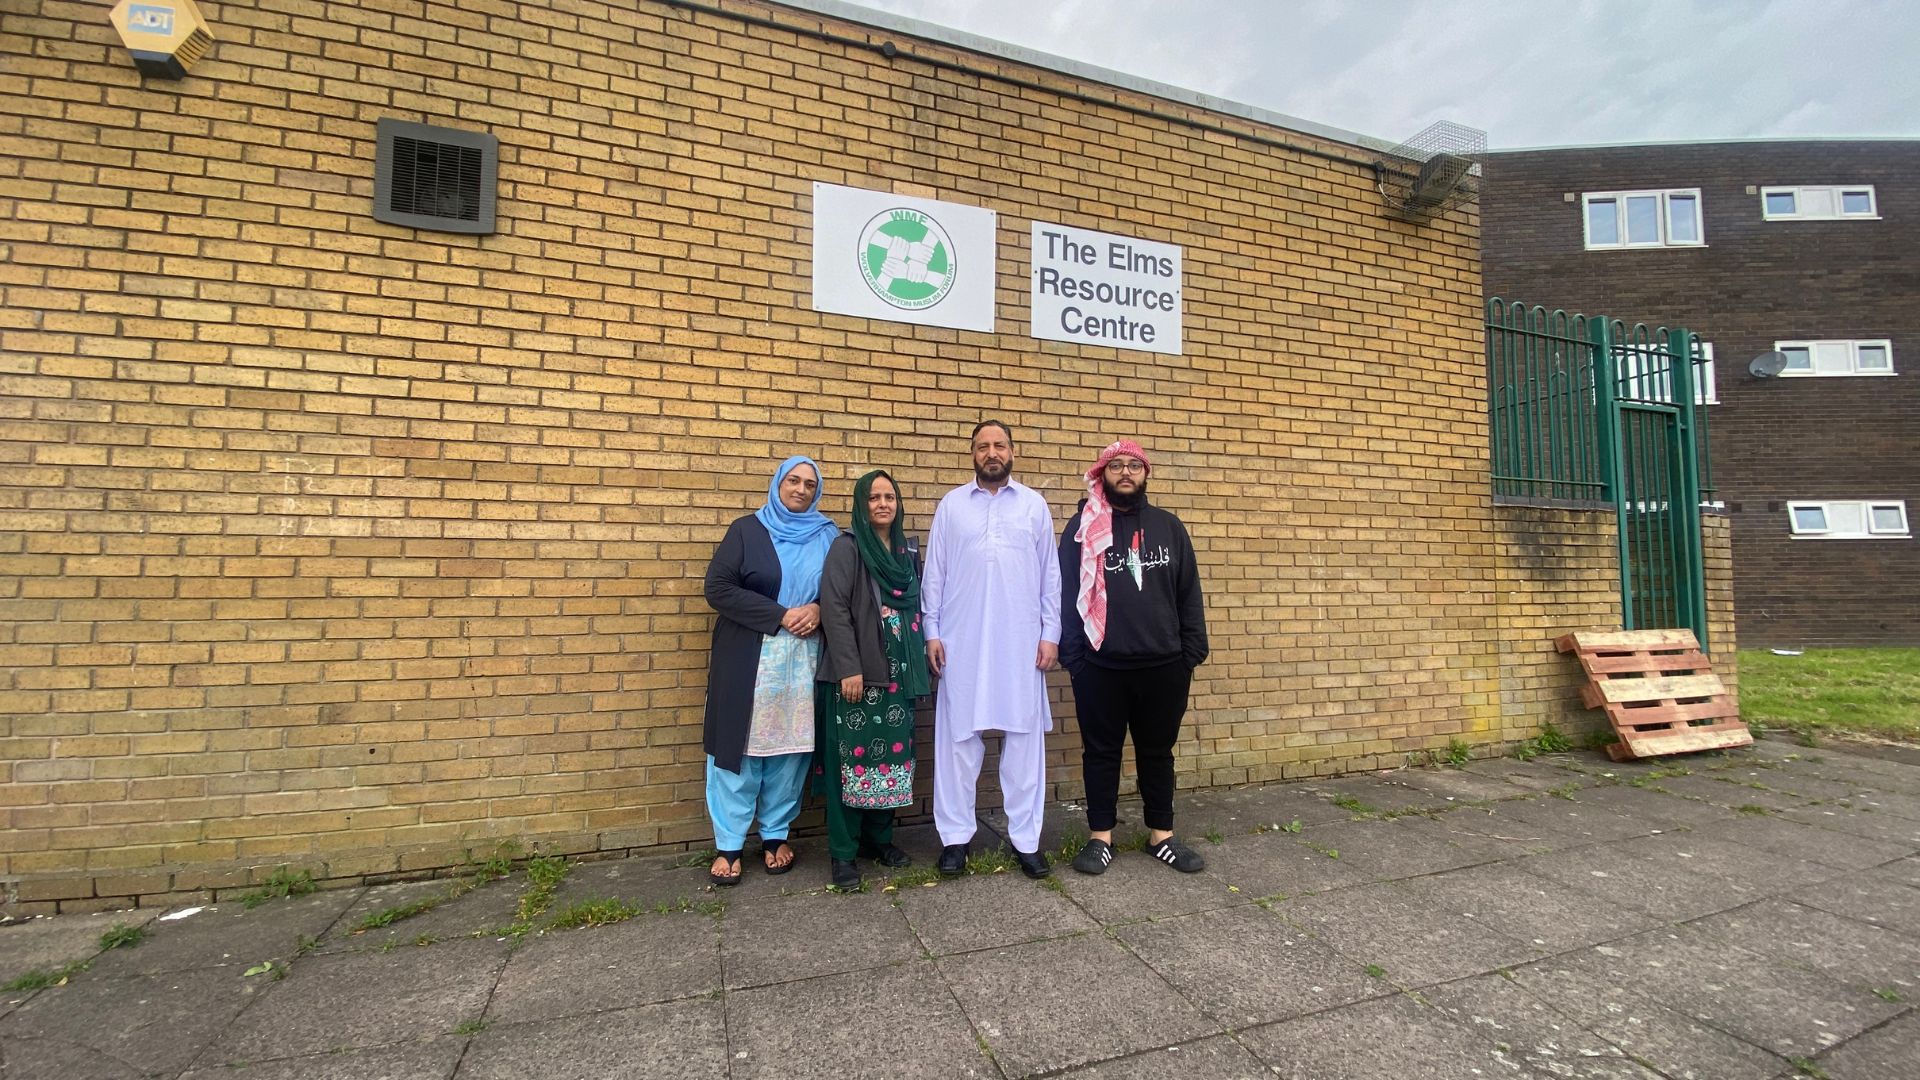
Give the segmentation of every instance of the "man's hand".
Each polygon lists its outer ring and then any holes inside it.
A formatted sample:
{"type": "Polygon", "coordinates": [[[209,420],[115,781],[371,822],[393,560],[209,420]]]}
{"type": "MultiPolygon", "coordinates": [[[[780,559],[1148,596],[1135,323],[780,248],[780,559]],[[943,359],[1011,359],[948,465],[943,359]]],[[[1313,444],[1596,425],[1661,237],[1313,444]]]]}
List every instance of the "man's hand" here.
{"type": "Polygon", "coordinates": [[[1036,658],[1036,668],[1043,672],[1049,672],[1058,668],[1058,643],[1043,641],[1039,642],[1036,658]]]}
{"type": "Polygon", "coordinates": [[[864,682],[862,673],[856,673],[841,680],[840,685],[840,692],[843,699],[850,703],[858,703],[864,691],[864,682]]]}
{"type": "Polygon", "coordinates": [[[816,603],[789,608],[781,618],[781,626],[789,632],[798,637],[808,637],[818,629],[820,606],[816,603]]]}
{"type": "Polygon", "coordinates": [[[936,676],[943,676],[946,659],[943,643],[937,639],[931,639],[926,642],[929,668],[932,674],[936,676]]]}

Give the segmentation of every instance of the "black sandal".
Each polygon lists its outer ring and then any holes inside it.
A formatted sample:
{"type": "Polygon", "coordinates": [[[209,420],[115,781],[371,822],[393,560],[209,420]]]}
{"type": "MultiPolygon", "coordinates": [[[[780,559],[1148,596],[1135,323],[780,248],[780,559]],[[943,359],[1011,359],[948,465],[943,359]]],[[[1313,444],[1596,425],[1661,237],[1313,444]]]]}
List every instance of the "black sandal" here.
{"type": "Polygon", "coordinates": [[[709,878],[712,885],[716,887],[730,887],[738,885],[743,877],[744,869],[737,865],[741,863],[743,852],[739,848],[731,851],[716,851],[716,858],[725,860],[736,868],[732,874],[726,875],[710,871],[709,878]]]}
{"type": "MultiPolygon", "coordinates": [[[[762,840],[761,851],[764,861],[767,857],[776,855],[781,849],[789,846],[785,839],[762,840]]],[[[792,870],[797,861],[797,857],[791,859],[784,865],[765,864],[766,872],[770,875],[779,875],[787,873],[792,870]]]]}

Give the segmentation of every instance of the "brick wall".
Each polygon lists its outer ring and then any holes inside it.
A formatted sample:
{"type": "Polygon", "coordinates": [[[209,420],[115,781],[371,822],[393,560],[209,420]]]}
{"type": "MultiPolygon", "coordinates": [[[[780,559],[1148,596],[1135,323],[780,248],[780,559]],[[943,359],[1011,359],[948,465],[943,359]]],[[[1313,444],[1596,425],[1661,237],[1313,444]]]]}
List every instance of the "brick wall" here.
{"type": "Polygon", "coordinates": [[[1912,540],[1796,540],[1791,537],[1785,503],[1805,499],[1899,499],[1920,513],[1920,472],[1913,465],[1920,442],[1920,328],[1913,253],[1920,240],[1920,140],[1833,140],[1620,147],[1495,154],[1489,161],[1483,199],[1487,293],[1528,302],[1692,329],[1716,346],[1719,404],[1709,406],[1714,480],[1731,520],[1741,639],[1751,646],[1920,645],[1920,544],[1912,540]],[[1585,251],[1580,192],[1671,188],[1701,188],[1705,247],[1626,251],[1585,251]],[[1746,373],[1747,362],[1779,340],[1891,338],[1897,377],[1755,380],[1746,373]],[[1765,222],[1755,185],[1873,184],[1880,220],[1765,222]]]}
{"type": "MultiPolygon", "coordinates": [[[[432,871],[505,838],[576,854],[706,842],[699,733],[710,625],[699,579],[727,522],[759,504],[772,463],[798,450],[822,461],[828,512],[844,516],[852,477],[877,464],[899,475],[920,533],[941,490],[967,479],[966,433],[985,414],[1016,426],[1022,475],[1067,518],[1077,470],[1112,436],[1135,435],[1155,453],[1157,498],[1187,520],[1204,567],[1214,653],[1196,684],[1181,783],[1209,786],[1395,764],[1458,735],[1485,749],[1538,724],[1543,698],[1508,693],[1517,589],[1487,493],[1477,230],[1472,208],[1418,227],[1384,218],[1371,172],[1193,126],[1181,118],[1343,153],[1363,151],[922,41],[902,47],[983,70],[980,75],[663,4],[203,2],[220,44],[183,82],[141,82],[96,4],[51,2],[4,15],[0,72],[0,350],[0,874],[13,910],[76,909],[235,887],[284,862],[336,879],[432,871]],[[974,203],[1001,213],[998,335],[919,328],[809,311],[810,183],[819,180],[974,203]],[[1024,337],[1027,224],[1036,217],[1183,245],[1188,347],[1179,358],[1045,343],[1024,337]],[[500,233],[475,239],[389,227],[371,220],[374,121],[383,115],[492,131],[501,139],[500,233]],[[1051,88],[1175,114],[1156,119],[1051,88]]],[[[1076,734],[1060,679],[1053,793],[1078,793],[1076,734]]],[[[896,36],[744,1],[730,9],[867,41],[896,36]]],[[[1558,617],[1550,594],[1526,608],[1527,640],[1558,617]]]]}

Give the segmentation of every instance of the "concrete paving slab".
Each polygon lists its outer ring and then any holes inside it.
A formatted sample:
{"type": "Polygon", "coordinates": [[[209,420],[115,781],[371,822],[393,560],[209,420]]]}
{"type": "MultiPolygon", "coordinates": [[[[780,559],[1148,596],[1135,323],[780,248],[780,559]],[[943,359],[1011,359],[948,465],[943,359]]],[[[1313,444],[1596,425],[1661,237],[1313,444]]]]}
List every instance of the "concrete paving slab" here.
{"type": "Polygon", "coordinates": [[[1920,857],[1910,857],[1896,860],[1864,872],[1861,876],[1870,880],[1895,882],[1920,889],[1920,857]]]}
{"type": "Polygon", "coordinates": [[[1411,769],[1394,774],[1398,782],[1433,794],[1452,806],[1468,803],[1495,802],[1532,796],[1537,792],[1531,789],[1524,790],[1504,779],[1463,768],[1436,767],[1411,769]]]}
{"type": "Polygon", "coordinates": [[[729,1066],[723,1003],[716,999],[697,999],[534,1023],[494,1025],[474,1036],[458,1069],[459,1080],[605,1080],[617,1077],[644,1077],[648,1080],[728,1080],[729,1066]]]}
{"type": "Polygon", "coordinates": [[[36,1039],[0,1040],[0,1080],[42,1080],[47,1077],[62,1080],[145,1080],[152,1075],[100,1051],[62,1040],[36,1039]]]}
{"type": "Polygon", "coordinates": [[[895,1080],[899,1078],[998,1078],[999,1070],[980,1048],[975,1031],[931,961],[917,960],[903,964],[730,993],[725,1001],[733,1080],[895,1080]]]}
{"type": "Polygon", "coordinates": [[[1076,1080],[1273,1080],[1273,1072],[1233,1039],[1225,1036],[1217,1036],[1096,1064],[1057,1075],[1076,1080]]]}
{"type": "Polygon", "coordinates": [[[1920,848],[1920,822],[1895,816],[1845,808],[1835,805],[1819,805],[1782,812],[1779,816],[1783,819],[1806,824],[1824,830],[1858,837],[1920,848]]]}
{"type": "Polygon", "coordinates": [[[1407,1080],[1414,1077],[1488,1078],[1529,1076],[1530,1072],[1497,1052],[1494,1048],[1453,1023],[1437,1010],[1423,1005],[1404,995],[1396,995],[1237,1033],[1238,1040],[1286,1080],[1407,1080]]]}
{"type": "Polygon", "coordinates": [[[709,885],[707,865],[686,869],[685,894],[696,899],[722,899],[731,903],[768,898],[823,892],[830,883],[830,862],[824,837],[795,839],[792,845],[796,853],[794,867],[782,875],[767,874],[757,843],[750,843],[744,854],[742,879],[738,885],[726,888],[717,888],[709,885]]]}
{"type": "Polygon", "coordinates": [[[1432,873],[1493,860],[1487,849],[1454,842],[1454,833],[1438,823],[1420,816],[1399,819],[1338,822],[1304,828],[1298,840],[1319,851],[1336,851],[1343,866],[1368,880],[1388,880],[1432,873]]]}
{"type": "Polygon", "coordinates": [[[453,1030],[462,1023],[479,1019],[509,952],[505,943],[484,940],[443,943],[423,948],[407,947],[387,953],[316,956],[298,961],[285,979],[273,984],[194,1064],[201,1068],[405,1042],[453,1030]]]}
{"type": "Polygon", "coordinates": [[[1306,782],[1300,785],[1303,790],[1327,799],[1352,814],[1400,811],[1434,811],[1447,809],[1451,804],[1444,796],[1405,781],[1402,770],[1388,774],[1363,774],[1331,780],[1306,782]]]}
{"type": "Polygon", "coordinates": [[[1743,820],[1700,827],[1693,831],[1698,835],[1727,840],[1792,860],[1815,863],[1844,870],[1865,869],[1913,854],[1916,848],[1904,844],[1845,835],[1777,815],[1749,816],[1743,820]]]}
{"type": "Polygon", "coordinates": [[[1430,909],[1400,883],[1382,883],[1275,903],[1273,910],[1289,922],[1311,932],[1358,966],[1375,965],[1385,970],[1385,978],[1395,985],[1408,988],[1457,979],[1534,959],[1539,953],[1531,946],[1459,916],[1430,909]]]}
{"type": "Polygon", "coordinates": [[[936,955],[992,948],[1099,930],[1099,924],[1063,894],[1045,888],[1017,874],[971,875],[960,879],[900,888],[892,897],[927,950],[936,955]]]}
{"type": "MultiPolygon", "coordinates": [[[[1183,874],[1139,852],[1118,852],[1105,873],[1097,876],[1083,875],[1062,864],[1054,870],[1069,898],[1091,917],[1105,926],[1149,918],[1165,918],[1251,902],[1255,896],[1232,892],[1227,882],[1206,872],[1183,874]]],[[[1211,845],[1202,843],[1198,849],[1203,856],[1211,855],[1211,845]]]]}
{"type": "Polygon", "coordinates": [[[1296,896],[1365,883],[1368,879],[1342,862],[1297,842],[1290,833],[1273,832],[1264,834],[1228,837],[1223,843],[1196,848],[1208,859],[1204,874],[1239,890],[1238,896],[1246,898],[1281,895],[1296,896]]]}
{"type": "Polygon", "coordinates": [[[1616,961],[1589,950],[1514,968],[1515,983],[1541,1001],[1598,1034],[1638,1061],[1642,1060],[1669,1077],[1705,1080],[1736,1080],[1777,1076],[1787,1064],[1781,1057],[1706,1024],[1610,974],[1616,961]]]}
{"type": "Polygon", "coordinates": [[[1622,841],[1612,846],[1616,849],[1664,868],[1675,868],[1741,886],[1762,894],[1777,893],[1830,879],[1842,872],[1833,867],[1763,851],[1718,836],[1704,828],[1622,841]]]}
{"type": "Polygon", "coordinates": [[[886,897],[876,893],[775,898],[730,905],[721,923],[721,951],[724,985],[729,989],[779,983],[882,966],[920,957],[923,949],[901,912],[886,897]]]}
{"type": "MultiPolygon", "coordinates": [[[[174,1074],[192,1065],[204,1047],[269,986],[259,977],[245,980],[236,969],[212,967],[109,979],[78,976],[66,985],[44,989],[0,1023],[0,1053],[14,1070],[20,1061],[64,1046],[79,1060],[96,1060],[126,1065],[142,1073],[174,1074]],[[38,1047],[12,1048],[15,1040],[35,1041],[38,1047]]],[[[57,1077],[64,1074],[21,1072],[23,1076],[57,1077]]]]}
{"type": "Polygon", "coordinates": [[[1498,864],[1466,868],[1409,880],[1401,883],[1415,901],[1437,912],[1456,915],[1548,952],[1557,952],[1640,933],[1660,924],[1653,917],[1622,908],[1595,903],[1592,897],[1553,880],[1533,875],[1511,866],[1498,864]]]}
{"type": "Polygon", "coordinates": [[[1909,1012],[1859,1036],[1815,1059],[1822,1072],[1839,1080],[1912,1080],[1916,1073],[1916,1048],[1920,1048],[1920,1012],[1909,1012]]]}
{"type": "Polygon", "coordinates": [[[88,960],[101,952],[100,936],[117,925],[146,927],[159,912],[148,910],[95,913],[31,919],[0,926],[0,985],[29,972],[55,970],[73,962],[88,960]]]}
{"type": "Polygon", "coordinates": [[[1617,962],[1614,969],[1630,983],[1704,1022],[1784,1057],[1810,1057],[1905,1010],[1907,1006],[1887,1002],[1862,989],[1846,986],[1819,974],[1791,968],[1727,944],[1701,932],[1681,928],[1654,932],[1596,947],[1595,951],[1617,962]]]}
{"type": "Polygon", "coordinates": [[[1250,833],[1263,826],[1284,826],[1296,819],[1308,825],[1349,819],[1349,811],[1331,804],[1328,799],[1309,793],[1296,784],[1238,788],[1222,793],[1205,793],[1208,802],[1220,807],[1209,812],[1197,810],[1184,815],[1196,821],[1212,821],[1228,833],[1250,833]]]}
{"type": "Polygon", "coordinates": [[[551,932],[526,940],[509,958],[485,1010],[488,1022],[521,1023],[638,1006],[717,992],[721,984],[719,919],[696,911],[663,915],[647,914],[610,926],[551,932]]]}
{"type": "Polygon", "coordinates": [[[594,900],[617,899],[649,910],[661,904],[677,907],[682,899],[694,902],[729,898],[728,890],[711,890],[706,875],[710,861],[695,854],[696,866],[679,865],[679,860],[657,859],[619,859],[576,864],[554,894],[550,910],[557,912],[575,904],[594,900]]]}
{"type": "Polygon", "coordinates": [[[1476,776],[1500,781],[1526,791],[1541,792],[1570,785],[1587,786],[1597,781],[1583,769],[1569,768],[1568,763],[1556,756],[1524,761],[1509,757],[1476,760],[1463,767],[1463,771],[1476,776]]]}
{"type": "Polygon", "coordinates": [[[1659,1075],[1630,1060],[1622,1050],[1499,975],[1487,975],[1427,988],[1421,995],[1456,1024],[1492,1045],[1502,1057],[1520,1062],[1544,1074],[1574,1080],[1660,1080],[1659,1075]]]}
{"type": "Polygon", "coordinates": [[[1794,892],[1788,897],[1794,901],[1920,938],[1920,905],[1915,902],[1913,888],[1897,882],[1857,875],[1837,879],[1794,892]]]}
{"type": "Polygon", "coordinates": [[[1613,784],[1582,789],[1571,793],[1570,797],[1576,804],[1620,814],[1655,829],[1671,831],[1680,826],[1695,826],[1728,820],[1737,816],[1735,811],[1725,806],[1663,793],[1650,787],[1637,788],[1627,784],[1613,784]]]}
{"type": "Polygon", "coordinates": [[[320,939],[354,901],[359,889],[325,891],[298,898],[272,900],[251,909],[236,901],[210,906],[184,919],[155,921],[148,926],[149,936],[137,947],[112,950],[99,956],[89,973],[97,978],[171,971],[207,966],[250,966],[265,960],[290,961],[301,948],[302,942],[320,939]]]}
{"type": "Polygon", "coordinates": [[[1661,864],[1632,854],[1617,843],[1597,845],[1532,857],[1513,864],[1520,870],[1554,880],[1616,906],[1650,915],[1661,921],[1684,920],[1716,912],[1761,898],[1764,893],[1743,885],[1680,869],[1676,858],[1661,864]]]}
{"type": "Polygon", "coordinates": [[[1218,1033],[1219,1025],[1206,1019],[1141,960],[1105,935],[1096,934],[939,958],[937,965],[975,1029],[984,1037],[1008,1080],[1110,1059],[1218,1033]]]}
{"type": "Polygon", "coordinates": [[[1120,927],[1116,936],[1205,1014],[1230,1029],[1267,1023],[1394,992],[1394,988],[1298,928],[1257,906],[1248,906],[1120,927]]]}
{"type": "Polygon", "coordinates": [[[306,1056],[234,1067],[198,1068],[182,1075],[178,1080],[448,1080],[457,1068],[469,1040],[460,1036],[444,1036],[417,1042],[377,1048],[306,1056]]]}
{"type": "Polygon", "coordinates": [[[1730,770],[1714,772],[1696,772],[1692,775],[1666,778],[1657,781],[1659,788],[1669,795],[1699,800],[1727,808],[1758,807],[1773,810],[1791,809],[1804,805],[1811,800],[1766,786],[1757,774],[1763,774],[1763,770],[1730,770]]]}
{"type": "Polygon", "coordinates": [[[1507,801],[1480,808],[1466,808],[1448,815],[1445,823],[1450,827],[1499,839],[1528,851],[1551,850],[1648,835],[1662,827],[1551,795],[1542,795],[1528,799],[1507,801]]]}
{"type": "Polygon", "coordinates": [[[1893,990],[1912,1000],[1920,1000],[1920,941],[1870,924],[1775,897],[1687,923],[1686,928],[1778,962],[1819,971],[1836,981],[1864,988],[1893,990]]]}
{"type": "Polygon", "coordinates": [[[513,923],[526,882],[524,875],[468,889],[464,882],[445,879],[371,887],[338,921],[316,949],[317,953],[387,949],[403,945],[491,935],[513,923]],[[369,919],[392,913],[426,901],[435,905],[420,913],[396,919],[384,926],[359,929],[369,919]]]}

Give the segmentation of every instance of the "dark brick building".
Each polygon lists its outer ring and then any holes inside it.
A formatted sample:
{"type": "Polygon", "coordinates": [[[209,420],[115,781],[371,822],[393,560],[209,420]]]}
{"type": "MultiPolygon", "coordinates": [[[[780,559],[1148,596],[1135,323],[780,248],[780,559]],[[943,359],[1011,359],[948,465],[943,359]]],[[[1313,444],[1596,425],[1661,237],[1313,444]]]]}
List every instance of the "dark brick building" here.
{"type": "Polygon", "coordinates": [[[1732,520],[1738,640],[1743,647],[1920,645],[1920,549],[1908,516],[1920,510],[1920,140],[1810,140],[1676,144],[1499,152],[1487,158],[1482,204],[1485,287],[1491,296],[1693,330],[1711,344],[1717,367],[1709,411],[1712,481],[1732,520]],[[1778,348],[1792,359],[1780,378],[1753,378],[1748,361],[1778,348]]]}

